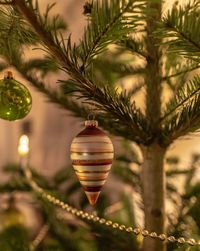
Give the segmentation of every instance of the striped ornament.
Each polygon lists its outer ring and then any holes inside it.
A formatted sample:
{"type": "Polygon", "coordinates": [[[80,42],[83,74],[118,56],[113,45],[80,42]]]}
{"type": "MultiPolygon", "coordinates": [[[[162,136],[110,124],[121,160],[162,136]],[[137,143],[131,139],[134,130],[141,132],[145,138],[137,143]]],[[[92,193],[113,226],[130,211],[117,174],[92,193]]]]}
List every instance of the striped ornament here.
{"type": "Polygon", "coordinates": [[[101,189],[105,182],[108,176],[112,164],[114,153],[113,145],[107,134],[98,128],[98,122],[95,120],[86,120],[85,123],[85,129],[78,134],[72,142],[71,147],[71,158],[73,167],[80,182],[83,187],[88,199],[90,204],[93,205],[97,202],[101,189]]]}

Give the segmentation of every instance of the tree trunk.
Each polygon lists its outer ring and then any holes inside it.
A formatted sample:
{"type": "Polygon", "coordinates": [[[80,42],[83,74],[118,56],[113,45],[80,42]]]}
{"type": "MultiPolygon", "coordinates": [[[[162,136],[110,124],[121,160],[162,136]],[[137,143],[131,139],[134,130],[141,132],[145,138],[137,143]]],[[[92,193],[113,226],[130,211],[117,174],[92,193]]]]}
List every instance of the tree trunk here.
{"type": "MultiPolygon", "coordinates": [[[[148,57],[147,58],[146,73],[145,80],[147,89],[146,90],[146,114],[150,124],[151,125],[152,135],[148,146],[141,146],[144,160],[142,171],[143,198],[145,218],[145,229],[151,232],[161,233],[165,233],[165,188],[164,157],[166,149],[160,145],[160,138],[161,126],[159,122],[161,115],[162,78],[162,49],[159,47],[160,41],[152,35],[157,28],[157,21],[162,19],[161,18],[162,0],[158,0],[156,1],[147,1],[148,7],[152,10],[149,14],[146,20],[146,25],[147,37],[146,44],[148,57]]],[[[158,239],[154,239],[149,237],[144,237],[143,251],[166,251],[166,244],[158,239]]]]}
{"type": "MultiPolygon", "coordinates": [[[[164,161],[164,156],[167,149],[161,148],[159,145],[155,144],[150,146],[142,148],[143,155],[144,159],[144,163],[142,169],[143,196],[144,207],[145,219],[145,229],[152,232],[161,233],[165,233],[165,184],[164,161]]],[[[165,251],[166,247],[165,243],[157,239],[150,238],[149,237],[144,238],[143,251],[165,251]]]]}

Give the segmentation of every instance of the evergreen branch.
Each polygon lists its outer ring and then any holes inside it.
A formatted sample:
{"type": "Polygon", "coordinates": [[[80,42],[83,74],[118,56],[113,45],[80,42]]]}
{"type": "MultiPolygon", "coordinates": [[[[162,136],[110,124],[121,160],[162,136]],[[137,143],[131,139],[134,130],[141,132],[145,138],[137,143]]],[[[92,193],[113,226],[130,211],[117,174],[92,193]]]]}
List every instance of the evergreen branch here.
{"type": "Polygon", "coordinates": [[[178,91],[176,95],[169,101],[167,105],[166,110],[160,120],[161,122],[178,110],[180,109],[189,102],[191,102],[191,99],[195,98],[196,95],[199,94],[200,90],[200,77],[198,76],[197,76],[191,81],[189,81],[189,83],[178,91]]]}
{"type": "Polygon", "coordinates": [[[148,55],[146,51],[145,46],[142,40],[136,41],[138,40],[131,38],[126,39],[120,40],[119,45],[123,47],[127,50],[128,50],[133,53],[135,53],[142,58],[145,59],[149,56],[148,55]]]}
{"type": "Polygon", "coordinates": [[[73,82],[75,86],[80,92],[80,97],[90,100],[96,101],[97,107],[110,114],[111,114],[113,119],[119,123],[129,131],[131,130],[134,137],[138,143],[145,143],[149,140],[151,129],[150,131],[149,126],[144,116],[139,109],[136,108],[134,103],[130,102],[130,98],[126,95],[122,94],[118,95],[116,92],[113,96],[111,93],[111,90],[106,88],[101,89],[95,85],[92,81],[88,79],[83,75],[81,70],[77,66],[77,59],[75,56],[75,47],[71,47],[71,41],[69,38],[66,53],[58,44],[56,38],[48,34],[44,28],[42,27],[34,13],[26,4],[23,0],[16,0],[16,5],[19,9],[24,15],[33,27],[45,45],[59,62],[67,72],[73,78],[73,82]]]}
{"type": "MultiPolygon", "coordinates": [[[[146,119],[140,110],[136,106],[134,102],[132,102],[131,97],[126,92],[126,91],[119,94],[117,93],[117,89],[113,90],[107,86],[101,88],[93,83],[91,80],[83,79],[76,79],[72,80],[76,88],[77,97],[85,99],[90,104],[95,105],[95,107],[98,111],[102,111],[109,115],[115,121],[126,130],[132,130],[132,132],[135,136],[135,142],[140,143],[146,144],[151,137],[151,133],[150,126],[147,122],[146,119]]],[[[62,81],[63,84],[66,81],[62,81]]]]}
{"type": "Polygon", "coordinates": [[[58,66],[55,61],[51,58],[46,57],[44,58],[37,58],[27,61],[29,62],[24,63],[24,67],[23,67],[25,72],[29,72],[33,70],[38,70],[42,73],[42,77],[43,77],[49,72],[56,72],[58,70],[58,66]]]}
{"type": "Polygon", "coordinates": [[[82,65],[83,71],[89,65],[92,58],[100,53],[105,50],[108,44],[113,43],[123,37],[127,35],[127,33],[132,32],[137,26],[139,8],[140,10],[144,6],[140,3],[134,3],[134,0],[130,0],[126,3],[121,4],[118,0],[114,0],[111,4],[109,0],[103,0],[101,3],[97,1],[93,4],[90,23],[87,27],[83,38],[80,43],[79,48],[82,59],[82,65]]]}
{"type": "MultiPolygon", "coordinates": [[[[100,60],[100,62],[98,62],[100,68],[101,67],[102,69],[102,65],[103,65],[111,71],[119,75],[120,78],[122,78],[126,76],[135,75],[141,75],[145,73],[145,69],[141,67],[135,66],[129,64],[125,64],[116,62],[112,62],[108,60],[100,60]]],[[[95,65],[96,67],[96,64],[95,65]]]]}
{"type": "Polygon", "coordinates": [[[133,96],[137,93],[142,89],[142,87],[146,86],[145,85],[143,82],[139,83],[133,86],[131,90],[130,88],[129,95],[133,96]]]}
{"type": "Polygon", "coordinates": [[[200,77],[198,76],[186,86],[185,90],[182,90],[175,98],[171,103],[172,107],[164,116],[165,122],[163,126],[163,137],[164,143],[168,144],[179,137],[183,136],[200,128],[200,123],[200,77]],[[188,93],[184,94],[186,90],[188,93]]]}
{"type": "Polygon", "coordinates": [[[171,178],[172,177],[179,175],[188,174],[189,172],[189,170],[187,169],[171,169],[167,171],[166,172],[166,176],[171,178]]]}
{"type": "MultiPolygon", "coordinates": [[[[58,105],[62,108],[69,111],[75,116],[81,118],[87,118],[88,114],[88,108],[81,103],[75,101],[67,96],[57,92],[54,90],[50,88],[45,87],[45,85],[42,81],[37,79],[34,77],[29,73],[28,72],[26,68],[26,64],[25,64],[21,62],[20,64],[14,65],[15,67],[26,80],[35,88],[40,92],[44,94],[48,97],[49,101],[58,105]]],[[[123,137],[129,140],[135,141],[138,142],[138,140],[137,135],[134,135],[131,129],[125,128],[124,127],[124,126],[119,127],[119,123],[115,120],[111,119],[109,114],[101,114],[101,116],[98,116],[98,120],[100,125],[109,132],[114,135],[123,137]]]]}
{"type": "Polygon", "coordinates": [[[196,70],[200,68],[200,65],[199,64],[195,65],[195,66],[188,69],[183,70],[167,76],[163,76],[162,79],[164,81],[171,78],[177,77],[183,74],[196,70]]]}
{"type": "Polygon", "coordinates": [[[48,87],[48,89],[45,85],[44,82],[34,77],[29,73],[25,67],[21,67],[18,65],[14,65],[15,67],[22,76],[37,90],[47,96],[50,102],[57,104],[64,109],[72,112],[74,116],[79,117],[87,117],[87,113],[88,114],[86,107],[85,109],[84,106],[80,105],[76,102],[71,99],[70,99],[64,95],[60,94],[56,91],[48,87]]]}
{"type": "Polygon", "coordinates": [[[58,44],[57,37],[53,37],[52,33],[46,31],[40,22],[41,22],[41,18],[40,18],[34,13],[34,9],[32,5],[29,0],[30,6],[29,8],[28,6],[24,0],[15,0],[15,3],[17,8],[28,21],[32,27],[38,35],[41,40],[41,41],[49,50],[53,57],[55,56],[61,65],[62,65],[69,69],[74,68],[72,67],[72,63],[70,60],[68,56],[63,53],[63,49],[61,50],[60,46],[58,44]]]}
{"type": "Polygon", "coordinates": [[[194,1],[194,6],[190,3],[183,7],[182,6],[173,8],[163,20],[163,24],[161,28],[157,33],[158,36],[164,36],[169,39],[164,43],[169,45],[169,50],[174,52],[178,52],[183,55],[196,61],[200,62],[200,41],[199,39],[200,35],[200,31],[199,27],[200,23],[199,9],[199,5],[198,1],[194,1]]]}
{"type": "MultiPolygon", "coordinates": [[[[4,47],[8,48],[9,45],[11,50],[13,46],[14,47],[16,47],[23,44],[30,44],[32,45],[37,43],[38,41],[35,34],[21,16],[16,9],[9,7],[2,7],[0,10],[0,21],[1,25],[0,30],[1,33],[0,42],[5,44],[4,47]]],[[[3,48],[1,48],[2,52],[3,48]]]]}
{"type": "MultiPolygon", "coordinates": [[[[126,60],[122,61],[120,57],[124,54],[122,52],[118,55],[111,53],[109,53],[104,55],[104,54],[96,59],[94,59],[91,66],[88,70],[87,73],[92,72],[89,74],[93,76],[93,82],[99,82],[99,81],[107,83],[112,86],[116,85],[117,82],[121,82],[120,79],[121,79],[128,76],[144,76],[145,72],[145,68],[139,65],[135,65],[133,61],[130,64],[130,60],[126,60]],[[113,62],[108,58],[112,58],[115,57],[115,61],[113,62]]],[[[138,90],[136,92],[140,90],[144,83],[140,84],[140,80],[138,84],[138,79],[136,80],[137,84],[136,88],[136,84],[132,84],[133,88],[138,90]]],[[[132,92],[132,90],[129,91],[132,92]]],[[[123,84],[123,79],[122,82],[123,84]]],[[[134,94],[134,89],[133,92],[134,94]]]]}

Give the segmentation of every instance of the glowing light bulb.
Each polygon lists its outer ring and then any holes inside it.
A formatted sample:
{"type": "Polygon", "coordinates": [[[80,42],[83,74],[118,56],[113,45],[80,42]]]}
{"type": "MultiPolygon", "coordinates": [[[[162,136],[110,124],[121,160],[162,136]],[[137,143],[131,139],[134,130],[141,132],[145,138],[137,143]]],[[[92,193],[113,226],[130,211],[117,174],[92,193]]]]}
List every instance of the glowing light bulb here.
{"type": "Polygon", "coordinates": [[[22,135],[19,140],[18,148],[18,152],[20,156],[27,156],[29,152],[29,139],[27,135],[22,135]]]}

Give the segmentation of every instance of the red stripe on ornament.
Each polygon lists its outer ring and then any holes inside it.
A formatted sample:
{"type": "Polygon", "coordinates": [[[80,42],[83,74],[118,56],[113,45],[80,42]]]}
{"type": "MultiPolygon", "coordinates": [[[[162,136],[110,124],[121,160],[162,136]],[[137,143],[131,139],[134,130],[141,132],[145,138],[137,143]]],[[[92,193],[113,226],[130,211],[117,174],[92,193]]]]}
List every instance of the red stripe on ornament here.
{"type": "Polygon", "coordinates": [[[78,171],[78,170],[74,168],[74,169],[76,172],[76,173],[80,174],[78,173],[82,174],[87,173],[85,174],[90,173],[100,173],[105,174],[109,172],[111,170],[105,171],[78,171]]]}
{"type": "Polygon", "coordinates": [[[81,136],[88,136],[86,135],[91,136],[89,135],[96,136],[94,135],[99,136],[106,136],[106,133],[105,133],[101,130],[95,127],[86,127],[84,130],[77,135],[78,137],[81,136]]]}
{"type": "Polygon", "coordinates": [[[75,165],[80,165],[85,166],[89,165],[87,166],[102,165],[108,165],[112,164],[112,159],[107,159],[109,160],[72,160],[72,164],[75,165]]]}
{"type": "Polygon", "coordinates": [[[103,150],[100,152],[101,149],[93,149],[92,147],[92,151],[88,152],[84,151],[80,152],[79,150],[79,152],[75,150],[71,151],[71,153],[73,153],[81,155],[88,154],[89,155],[104,154],[108,154],[113,153],[113,151],[109,151],[105,150],[103,152],[103,150]]]}
{"type": "Polygon", "coordinates": [[[102,186],[95,186],[91,187],[83,186],[84,190],[90,192],[97,192],[101,190],[102,186]]]}

